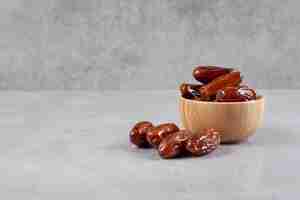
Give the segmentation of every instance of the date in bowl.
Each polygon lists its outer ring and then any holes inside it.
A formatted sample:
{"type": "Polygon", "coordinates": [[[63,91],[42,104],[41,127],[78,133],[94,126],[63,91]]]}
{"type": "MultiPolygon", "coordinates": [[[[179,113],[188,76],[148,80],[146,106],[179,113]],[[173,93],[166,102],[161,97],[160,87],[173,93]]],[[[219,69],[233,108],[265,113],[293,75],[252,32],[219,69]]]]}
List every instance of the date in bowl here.
{"type": "Polygon", "coordinates": [[[199,132],[206,128],[213,128],[217,130],[221,133],[221,143],[235,143],[240,142],[246,139],[250,136],[254,134],[257,128],[259,128],[262,124],[264,112],[264,97],[258,96],[256,100],[252,100],[244,102],[215,102],[199,101],[187,99],[183,97],[180,97],[180,109],[181,121],[184,128],[194,133],[199,132]]]}

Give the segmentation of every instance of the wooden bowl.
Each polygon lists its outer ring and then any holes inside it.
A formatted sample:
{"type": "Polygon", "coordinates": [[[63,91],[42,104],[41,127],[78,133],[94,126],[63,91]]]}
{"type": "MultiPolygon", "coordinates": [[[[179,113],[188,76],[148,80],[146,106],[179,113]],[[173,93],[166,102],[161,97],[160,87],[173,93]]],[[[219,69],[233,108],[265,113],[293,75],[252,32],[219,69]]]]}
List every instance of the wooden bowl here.
{"type": "Polygon", "coordinates": [[[180,97],[180,107],[181,119],[183,127],[193,133],[197,133],[206,128],[214,128],[221,132],[221,143],[234,143],[242,141],[254,134],[257,128],[261,126],[262,124],[264,109],[264,99],[261,95],[255,100],[244,102],[211,102],[191,100],[186,98],[180,97]]]}

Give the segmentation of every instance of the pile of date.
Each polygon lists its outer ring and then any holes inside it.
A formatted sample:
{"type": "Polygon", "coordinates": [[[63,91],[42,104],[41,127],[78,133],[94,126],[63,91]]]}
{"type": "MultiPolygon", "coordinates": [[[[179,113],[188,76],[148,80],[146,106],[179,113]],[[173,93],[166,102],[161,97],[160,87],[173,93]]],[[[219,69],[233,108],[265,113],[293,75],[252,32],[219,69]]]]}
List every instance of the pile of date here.
{"type": "Polygon", "coordinates": [[[241,85],[242,81],[242,77],[240,72],[232,68],[228,68],[213,66],[197,66],[193,71],[193,76],[196,80],[200,82],[199,84],[192,84],[184,83],[180,85],[180,90],[182,97],[189,99],[200,101],[230,102],[239,102],[252,100],[256,100],[256,94],[255,90],[251,89],[246,85],[241,85]]]}
{"type": "MultiPolygon", "coordinates": [[[[129,134],[130,142],[138,148],[153,148],[157,149],[160,156],[166,159],[188,156],[202,156],[211,153],[219,146],[221,138],[220,133],[212,128],[206,129],[198,133],[192,133],[187,130],[180,130],[176,124],[172,123],[166,123],[155,125],[148,121],[141,121],[134,125],[129,134]]],[[[237,102],[248,101],[256,99],[256,91],[245,85],[241,85],[242,81],[242,77],[240,72],[232,68],[228,68],[213,66],[198,66],[193,71],[193,77],[201,83],[197,84],[192,84],[184,83],[180,85],[181,96],[185,98],[197,101],[231,102],[237,102]]]]}

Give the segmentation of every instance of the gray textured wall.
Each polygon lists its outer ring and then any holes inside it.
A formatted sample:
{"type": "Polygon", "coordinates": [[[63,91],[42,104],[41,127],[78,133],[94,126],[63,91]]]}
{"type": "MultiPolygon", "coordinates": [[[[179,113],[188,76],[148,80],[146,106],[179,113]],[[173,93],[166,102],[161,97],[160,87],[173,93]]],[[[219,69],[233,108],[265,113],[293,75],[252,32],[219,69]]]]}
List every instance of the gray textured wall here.
{"type": "Polygon", "coordinates": [[[294,0],[153,0],[11,0],[7,1],[1,0],[0,13],[0,89],[141,89],[176,88],[179,82],[192,80],[191,75],[192,67],[199,63],[220,64],[239,67],[244,73],[248,81],[253,85],[260,88],[300,88],[300,83],[297,79],[300,74],[300,36],[300,0],[294,0]]]}

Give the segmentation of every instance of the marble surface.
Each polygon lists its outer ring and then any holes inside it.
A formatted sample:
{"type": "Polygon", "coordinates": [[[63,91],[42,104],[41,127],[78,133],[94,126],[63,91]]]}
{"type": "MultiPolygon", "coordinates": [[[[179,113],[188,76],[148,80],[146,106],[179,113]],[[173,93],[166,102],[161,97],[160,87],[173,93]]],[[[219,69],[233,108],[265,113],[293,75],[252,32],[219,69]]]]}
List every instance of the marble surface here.
{"type": "Polygon", "coordinates": [[[93,89],[98,90],[117,89],[124,90],[147,89],[175,89],[182,80],[188,81],[192,80],[191,73],[194,66],[200,64],[222,65],[239,68],[245,75],[246,79],[257,88],[280,89],[295,88],[300,89],[299,74],[300,56],[300,21],[300,0],[254,0],[248,1],[238,0],[85,0],[1,0],[0,12],[0,89],[38,90],[43,89],[93,89]]]}
{"type": "Polygon", "coordinates": [[[236,145],[223,145],[213,153],[204,157],[169,160],[162,160],[154,150],[143,150],[132,148],[128,142],[128,130],[137,120],[150,120],[156,123],[170,121],[179,123],[178,104],[178,95],[176,91],[98,92],[24,92],[12,91],[0,93],[0,193],[2,199],[71,199],[75,200],[84,199],[150,199],[252,199],[298,199],[300,182],[300,136],[299,132],[300,110],[300,90],[278,91],[263,90],[259,93],[266,95],[266,110],[264,124],[247,142],[236,145]]]}

